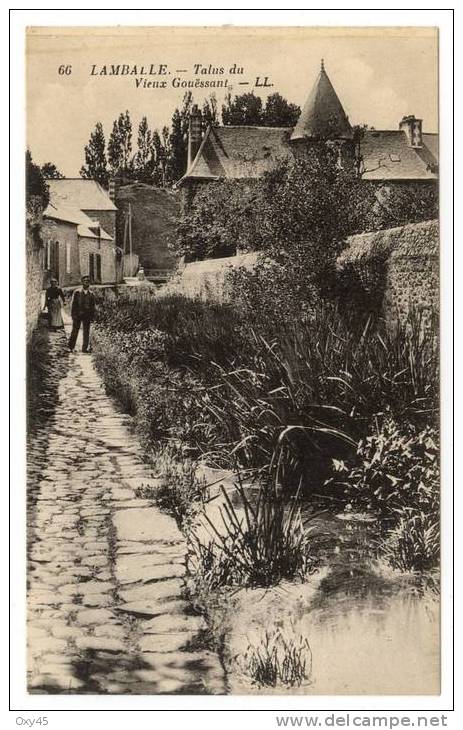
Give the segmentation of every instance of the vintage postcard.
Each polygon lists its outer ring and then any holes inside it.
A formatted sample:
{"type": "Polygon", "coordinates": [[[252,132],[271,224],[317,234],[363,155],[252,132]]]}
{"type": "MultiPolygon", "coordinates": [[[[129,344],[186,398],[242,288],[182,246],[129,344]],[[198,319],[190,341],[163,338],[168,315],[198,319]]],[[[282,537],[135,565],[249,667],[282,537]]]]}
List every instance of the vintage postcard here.
{"type": "Polygon", "coordinates": [[[30,695],[440,695],[439,222],[438,29],[431,27],[34,27],[27,28],[26,270],[27,282],[27,685],[30,695]]]}

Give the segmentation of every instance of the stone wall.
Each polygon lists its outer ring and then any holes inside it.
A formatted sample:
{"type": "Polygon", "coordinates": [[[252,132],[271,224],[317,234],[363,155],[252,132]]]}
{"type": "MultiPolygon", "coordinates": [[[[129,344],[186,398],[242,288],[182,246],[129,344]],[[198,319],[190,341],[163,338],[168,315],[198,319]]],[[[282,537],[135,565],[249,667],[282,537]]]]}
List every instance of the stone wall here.
{"type": "Polygon", "coordinates": [[[101,283],[116,283],[116,260],[113,243],[112,241],[101,240],[101,242],[97,239],[85,237],[79,237],[79,243],[80,265],[81,276],[89,274],[89,253],[101,254],[101,283]]]}
{"type": "Polygon", "coordinates": [[[28,341],[37,323],[41,308],[41,297],[43,278],[43,245],[39,233],[39,219],[28,214],[26,226],[26,334],[28,341]]]}
{"type": "Polygon", "coordinates": [[[101,226],[105,231],[109,235],[115,240],[116,234],[116,211],[110,210],[85,210],[83,211],[92,221],[98,221],[101,226]]]}
{"type": "MultiPolygon", "coordinates": [[[[339,272],[345,271],[350,266],[356,271],[365,290],[375,296],[380,286],[382,295],[382,311],[390,319],[407,312],[410,306],[416,306],[428,314],[431,310],[438,311],[439,303],[439,232],[438,221],[435,220],[356,235],[348,239],[347,246],[337,262],[339,272]]],[[[209,259],[185,265],[169,283],[160,290],[160,295],[179,294],[193,298],[222,302],[231,301],[231,289],[226,277],[230,269],[241,267],[252,268],[257,261],[258,253],[250,253],[221,259],[209,259]]]]}
{"type": "Polygon", "coordinates": [[[80,272],[79,249],[77,230],[77,225],[63,221],[57,221],[46,218],[43,222],[41,235],[44,243],[49,242],[53,243],[58,241],[59,247],[59,262],[58,267],[59,271],[53,273],[47,269],[45,261],[45,274],[43,283],[44,287],[49,285],[50,276],[54,273],[58,276],[59,285],[62,287],[77,285],[80,281],[80,272]],[[70,259],[67,260],[67,250],[69,251],[70,259]]]}
{"type": "Polygon", "coordinates": [[[141,265],[145,270],[168,269],[175,269],[176,259],[169,247],[175,242],[180,207],[179,196],[178,192],[160,189],[141,183],[134,183],[118,188],[116,196],[116,201],[118,209],[117,218],[117,245],[127,251],[129,242],[124,241],[124,236],[126,217],[130,206],[132,218],[132,236],[133,252],[137,254],[141,265]]]}
{"type": "Polygon", "coordinates": [[[338,259],[338,268],[341,272],[350,266],[358,273],[366,289],[381,285],[384,291],[382,305],[384,315],[391,319],[404,315],[411,307],[419,308],[426,316],[432,311],[437,312],[439,308],[439,227],[437,219],[420,223],[353,236],[348,239],[348,246],[338,259]],[[383,282],[374,281],[381,266],[383,282]]]}
{"type": "Polygon", "coordinates": [[[198,298],[223,303],[231,300],[231,290],[227,278],[227,274],[231,269],[240,267],[253,268],[257,260],[258,253],[249,253],[226,258],[205,260],[186,264],[169,283],[160,290],[161,295],[180,294],[192,298],[198,298]]]}

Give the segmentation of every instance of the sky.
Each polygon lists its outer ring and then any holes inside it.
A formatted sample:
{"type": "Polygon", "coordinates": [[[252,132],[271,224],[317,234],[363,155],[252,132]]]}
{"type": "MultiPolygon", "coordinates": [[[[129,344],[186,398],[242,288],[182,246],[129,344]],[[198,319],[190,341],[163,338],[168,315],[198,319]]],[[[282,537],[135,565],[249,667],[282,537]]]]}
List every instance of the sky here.
{"type": "Polygon", "coordinates": [[[160,129],[169,123],[175,107],[180,107],[185,89],[175,87],[175,79],[182,81],[227,81],[228,88],[192,89],[195,101],[200,104],[213,90],[220,103],[231,86],[232,95],[252,91],[265,99],[268,94],[276,92],[302,107],[319,72],[321,59],[352,124],[367,124],[378,129],[397,129],[403,115],[412,114],[423,119],[423,131],[438,132],[438,30],[431,28],[237,28],[182,28],[116,27],[29,28],[27,32],[27,144],[36,163],[53,162],[66,177],[77,177],[84,160],[84,148],[97,122],[102,122],[107,140],[114,121],[121,111],[130,110],[135,138],[139,120],[146,115],[150,127],[160,129]],[[165,81],[166,88],[136,87],[136,80],[165,81]],[[121,67],[118,75],[101,74],[112,65],[121,67]],[[271,87],[255,87],[257,76],[262,84],[266,76],[271,87]],[[122,75],[122,65],[137,73],[122,75]],[[141,66],[157,73],[141,75],[141,66]],[[242,74],[230,73],[231,68],[244,69],[242,74]],[[211,73],[222,67],[223,74],[211,73]]]}

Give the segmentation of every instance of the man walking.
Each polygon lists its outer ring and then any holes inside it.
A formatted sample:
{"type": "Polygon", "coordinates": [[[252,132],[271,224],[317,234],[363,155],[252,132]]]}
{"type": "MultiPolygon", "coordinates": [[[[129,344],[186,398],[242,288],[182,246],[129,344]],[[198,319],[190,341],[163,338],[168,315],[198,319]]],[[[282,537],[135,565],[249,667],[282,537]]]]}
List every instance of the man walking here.
{"type": "Polygon", "coordinates": [[[83,341],[82,352],[87,353],[91,351],[89,347],[90,325],[94,318],[95,312],[95,299],[94,295],[90,290],[90,278],[84,275],[81,280],[82,287],[74,291],[71,307],[71,315],[73,323],[72,329],[69,341],[69,348],[71,352],[74,350],[81,323],[83,330],[83,341]]]}

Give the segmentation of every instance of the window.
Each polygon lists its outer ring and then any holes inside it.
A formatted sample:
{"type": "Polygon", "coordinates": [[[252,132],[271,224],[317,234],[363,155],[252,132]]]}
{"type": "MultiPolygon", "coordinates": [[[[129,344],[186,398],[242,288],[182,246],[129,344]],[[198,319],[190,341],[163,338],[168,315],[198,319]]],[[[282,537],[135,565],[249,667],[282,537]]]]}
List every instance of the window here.
{"type": "Polygon", "coordinates": [[[65,248],[65,270],[67,274],[71,273],[71,243],[67,241],[65,248]]]}
{"type": "Polygon", "coordinates": [[[45,268],[48,270],[52,269],[51,268],[51,243],[52,243],[50,239],[48,239],[46,243],[45,252],[45,268]]]}
{"type": "Polygon", "coordinates": [[[89,257],[89,277],[91,282],[94,283],[95,279],[95,273],[94,258],[94,254],[90,252],[89,257]]]}
{"type": "Polygon", "coordinates": [[[50,247],[51,251],[50,258],[50,264],[49,268],[53,277],[59,282],[60,278],[60,245],[59,241],[50,242],[50,247]]]}
{"type": "Polygon", "coordinates": [[[89,253],[89,276],[92,283],[101,283],[101,255],[96,253],[89,253]]]}

